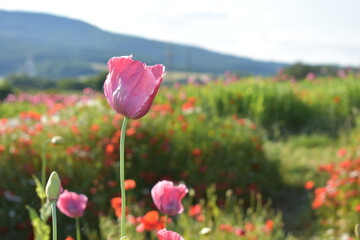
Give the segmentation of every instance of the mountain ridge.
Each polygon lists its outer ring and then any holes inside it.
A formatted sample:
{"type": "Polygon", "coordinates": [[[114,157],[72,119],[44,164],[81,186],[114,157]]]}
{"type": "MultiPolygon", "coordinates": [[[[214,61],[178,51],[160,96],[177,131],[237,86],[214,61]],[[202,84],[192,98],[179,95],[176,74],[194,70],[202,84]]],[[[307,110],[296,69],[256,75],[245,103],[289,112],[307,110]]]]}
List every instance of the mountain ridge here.
{"type": "Polygon", "coordinates": [[[170,70],[216,73],[222,73],[227,70],[240,72],[249,74],[270,75],[274,74],[287,64],[268,61],[259,61],[248,58],[219,53],[199,47],[185,45],[174,43],[168,43],[135,36],[108,32],[83,21],[49,14],[15,11],[8,11],[0,10],[0,51],[4,54],[0,54],[0,75],[5,75],[17,72],[23,72],[34,75],[39,75],[51,78],[57,78],[77,76],[87,74],[93,74],[97,72],[92,66],[99,63],[106,63],[110,57],[134,54],[134,58],[149,64],[164,63],[170,70]]]}

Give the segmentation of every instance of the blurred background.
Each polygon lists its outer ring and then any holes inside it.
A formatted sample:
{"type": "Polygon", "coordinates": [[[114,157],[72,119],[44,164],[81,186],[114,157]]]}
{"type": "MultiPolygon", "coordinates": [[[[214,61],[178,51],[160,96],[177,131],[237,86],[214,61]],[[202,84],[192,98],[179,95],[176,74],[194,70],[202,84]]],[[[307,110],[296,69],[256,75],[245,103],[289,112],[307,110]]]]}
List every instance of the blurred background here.
{"type": "MultiPolygon", "coordinates": [[[[42,163],[46,159],[46,175],[55,170],[59,173],[64,189],[88,195],[89,203],[81,222],[83,239],[118,239],[120,205],[113,200],[119,198],[119,140],[122,117],[110,108],[103,94],[103,84],[108,73],[107,62],[113,56],[133,55],[133,59],[152,65],[160,63],[166,65],[166,75],[151,110],[144,118],[130,121],[126,136],[126,177],[133,185],[129,188],[127,230],[132,239],[156,239],[156,226],[163,224],[163,218],[151,219],[153,228],[138,230],[150,219],[145,215],[155,209],[150,196],[151,186],[164,179],[185,183],[190,190],[184,201],[185,212],[171,219],[167,226],[189,240],[236,239],[261,240],[356,239],[354,228],[360,221],[360,30],[359,0],[253,0],[117,1],[113,0],[89,1],[1,0],[0,8],[0,239],[25,239],[48,240],[51,228],[43,203],[39,181],[42,163]],[[50,140],[55,136],[61,136],[63,141],[53,145],[50,140]]],[[[59,213],[60,238],[69,240],[76,235],[73,220],[59,213]]]]}
{"type": "Polygon", "coordinates": [[[360,39],[360,31],[357,24],[360,20],[356,11],[360,4],[357,0],[333,1],[318,0],[292,1],[279,0],[269,1],[224,0],[226,1],[205,0],[173,2],[157,0],[150,3],[146,1],[130,1],[125,3],[120,1],[90,2],[65,0],[60,2],[53,2],[37,0],[24,2],[19,0],[1,2],[0,8],[0,42],[1,46],[0,67],[0,76],[22,73],[29,76],[39,76],[54,80],[69,77],[76,77],[94,74],[106,69],[105,63],[110,57],[134,54],[134,58],[151,64],[164,63],[169,71],[213,73],[223,73],[227,70],[256,75],[274,75],[279,69],[298,62],[311,65],[359,67],[360,39]]]}

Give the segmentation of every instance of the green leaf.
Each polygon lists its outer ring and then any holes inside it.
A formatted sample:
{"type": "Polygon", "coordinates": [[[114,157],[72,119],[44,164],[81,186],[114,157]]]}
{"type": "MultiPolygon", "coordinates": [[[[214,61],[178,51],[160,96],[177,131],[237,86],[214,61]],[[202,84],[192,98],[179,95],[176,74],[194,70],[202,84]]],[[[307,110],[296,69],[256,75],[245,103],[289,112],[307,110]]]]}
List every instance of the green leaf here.
{"type": "Polygon", "coordinates": [[[37,212],[32,208],[28,206],[25,207],[28,209],[30,218],[34,233],[34,240],[50,240],[51,227],[41,220],[37,212]]]}
{"type": "Polygon", "coordinates": [[[47,221],[51,215],[52,212],[51,203],[48,201],[47,200],[41,208],[40,211],[40,217],[43,222],[47,222],[47,221]]]}
{"type": "Polygon", "coordinates": [[[355,235],[357,240],[359,240],[360,239],[359,232],[360,228],[359,224],[356,224],[355,229],[355,235]]]}
{"type": "Polygon", "coordinates": [[[46,198],[46,194],[44,189],[44,185],[43,187],[39,179],[38,179],[34,174],[33,177],[35,181],[36,185],[36,189],[35,190],[38,196],[41,200],[45,200],[46,198]]]}

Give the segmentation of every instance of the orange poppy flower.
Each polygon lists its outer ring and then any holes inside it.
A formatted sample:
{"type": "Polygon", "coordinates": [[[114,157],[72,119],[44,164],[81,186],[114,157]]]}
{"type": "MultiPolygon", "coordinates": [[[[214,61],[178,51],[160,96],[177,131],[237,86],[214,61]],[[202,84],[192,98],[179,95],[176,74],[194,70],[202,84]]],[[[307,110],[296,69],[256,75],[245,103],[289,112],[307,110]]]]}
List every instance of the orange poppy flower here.
{"type": "Polygon", "coordinates": [[[125,190],[130,190],[135,188],[136,187],[136,183],[135,180],[131,179],[126,179],[124,184],[125,186],[125,190]]]}

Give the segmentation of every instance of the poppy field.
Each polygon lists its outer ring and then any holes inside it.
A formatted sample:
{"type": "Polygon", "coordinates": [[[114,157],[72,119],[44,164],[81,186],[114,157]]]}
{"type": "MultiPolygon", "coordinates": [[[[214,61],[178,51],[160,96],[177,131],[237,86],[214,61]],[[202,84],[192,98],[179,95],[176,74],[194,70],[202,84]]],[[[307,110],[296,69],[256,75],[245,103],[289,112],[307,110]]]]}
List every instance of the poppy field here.
{"type": "Polygon", "coordinates": [[[360,221],[360,125],[360,78],[352,74],[341,77],[325,77],[295,82],[253,77],[239,79],[233,74],[209,81],[196,79],[185,85],[161,86],[149,111],[138,119],[129,119],[125,133],[124,160],[126,201],[127,205],[124,212],[120,194],[119,167],[121,127],[124,117],[112,109],[103,93],[88,88],[76,93],[31,93],[21,92],[7,96],[0,106],[0,239],[51,239],[51,215],[48,207],[42,207],[45,201],[43,169],[47,180],[53,171],[57,172],[64,190],[59,198],[57,219],[59,239],[120,239],[120,219],[126,217],[125,231],[130,239],[266,239],[356,239],[354,229],[360,221]],[[157,194],[163,194],[172,189],[180,201],[170,211],[164,206],[157,194]],[[63,206],[61,198],[82,201],[82,210],[73,212],[63,206]],[[166,185],[166,191],[161,186],[166,185]]]}

